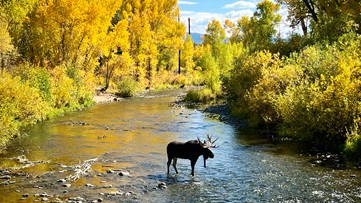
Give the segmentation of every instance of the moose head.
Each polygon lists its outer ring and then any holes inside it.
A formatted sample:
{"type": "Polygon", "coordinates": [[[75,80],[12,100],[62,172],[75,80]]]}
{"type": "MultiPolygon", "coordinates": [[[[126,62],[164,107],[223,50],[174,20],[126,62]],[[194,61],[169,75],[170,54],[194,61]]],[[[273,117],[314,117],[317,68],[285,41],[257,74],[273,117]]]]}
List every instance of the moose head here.
{"type": "Polygon", "coordinates": [[[167,149],[168,162],[167,163],[167,174],[169,174],[169,168],[172,161],[173,159],[173,167],[178,175],[178,171],[176,167],[177,159],[178,158],[185,159],[189,159],[191,162],[191,166],[192,170],[191,175],[194,176],[194,167],[199,157],[199,156],[203,155],[204,161],[204,167],[206,167],[206,160],[209,158],[214,158],[214,155],[210,148],[216,148],[220,147],[213,144],[219,139],[217,138],[216,140],[212,141],[212,137],[211,135],[210,137],[208,133],[206,135],[207,139],[202,142],[198,137],[197,140],[191,140],[184,143],[185,142],[180,142],[174,141],[168,144],[167,149]]]}

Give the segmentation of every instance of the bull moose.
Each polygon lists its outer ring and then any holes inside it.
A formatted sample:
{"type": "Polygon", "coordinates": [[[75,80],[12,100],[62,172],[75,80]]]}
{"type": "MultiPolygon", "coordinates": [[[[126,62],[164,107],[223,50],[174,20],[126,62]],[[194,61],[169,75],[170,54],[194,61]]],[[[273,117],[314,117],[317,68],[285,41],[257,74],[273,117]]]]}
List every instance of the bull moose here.
{"type": "Polygon", "coordinates": [[[192,167],[191,175],[194,176],[194,167],[199,157],[199,156],[203,155],[204,161],[204,167],[206,167],[206,160],[209,158],[214,158],[214,155],[210,149],[211,148],[216,148],[220,146],[214,146],[214,142],[218,140],[218,137],[216,140],[212,141],[210,136],[206,133],[207,139],[203,143],[198,137],[197,140],[192,140],[185,142],[179,142],[175,141],[171,142],[167,145],[167,154],[168,158],[167,167],[167,174],[169,174],[169,168],[172,161],[173,159],[173,167],[178,175],[178,171],[176,167],[177,162],[177,158],[185,159],[189,159],[191,162],[191,169],[192,167]]]}

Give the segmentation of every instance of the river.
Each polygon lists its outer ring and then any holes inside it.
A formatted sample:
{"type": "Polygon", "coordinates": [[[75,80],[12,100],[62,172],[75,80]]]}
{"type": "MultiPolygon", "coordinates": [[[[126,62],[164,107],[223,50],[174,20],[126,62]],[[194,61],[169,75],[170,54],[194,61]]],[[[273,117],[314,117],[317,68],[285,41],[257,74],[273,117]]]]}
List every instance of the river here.
{"type": "Polygon", "coordinates": [[[232,126],[211,118],[200,110],[172,105],[180,91],[162,91],[141,97],[126,99],[119,102],[99,104],[79,112],[70,113],[30,127],[25,132],[29,135],[14,140],[8,148],[7,153],[0,155],[0,166],[2,179],[0,179],[0,202],[32,202],[36,201],[103,202],[361,202],[361,170],[333,167],[321,164],[334,155],[312,156],[300,153],[296,145],[287,143],[275,144],[258,136],[250,130],[239,130],[232,126]],[[200,137],[202,140],[207,132],[219,140],[215,143],[221,147],[212,149],[216,157],[207,160],[207,168],[203,168],[203,160],[201,156],[196,165],[194,178],[191,174],[190,164],[188,160],[178,160],[178,176],[172,168],[170,175],[166,175],[166,145],[173,140],[184,141],[200,137]],[[88,173],[81,174],[82,169],[88,173]],[[75,176],[79,179],[71,181],[75,176]]]}

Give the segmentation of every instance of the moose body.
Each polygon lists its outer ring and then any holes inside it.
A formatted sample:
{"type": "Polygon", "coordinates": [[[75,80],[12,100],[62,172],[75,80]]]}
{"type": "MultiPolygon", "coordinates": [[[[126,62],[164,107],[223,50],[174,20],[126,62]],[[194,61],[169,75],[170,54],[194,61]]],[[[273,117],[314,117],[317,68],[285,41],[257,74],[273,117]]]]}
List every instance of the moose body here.
{"type": "Polygon", "coordinates": [[[167,163],[167,174],[169,174],[169,168],[173,159],[173,167],[178,175],[178,171],[176,167],[177,162],[177,158],[185,159],[189,159],[191,162],[191,169],[192,167],[191,175],[194,176],[194,168],[199,156],[203,155],[204,161],[204,167],[206,167],[206,160],[209,158],[214,158],[214,154],[212,152],[209,148],[214,147],[212,148],[216,147],[211,145],[215,142],[211,142],[211,140],[207,134],[208,140],[209,141],[202,142],[198,139],[199,140],[191,140],[184,143],[185,142],[180,142],[174,141],[168,144],[167,149],[168,162],[167,163]]]}

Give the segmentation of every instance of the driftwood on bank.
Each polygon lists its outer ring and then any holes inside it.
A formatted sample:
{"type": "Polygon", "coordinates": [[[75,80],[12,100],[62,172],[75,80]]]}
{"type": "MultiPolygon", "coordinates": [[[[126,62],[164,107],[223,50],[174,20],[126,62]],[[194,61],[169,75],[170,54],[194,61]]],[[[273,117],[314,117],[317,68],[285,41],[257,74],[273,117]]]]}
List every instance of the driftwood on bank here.
{"type": "Polygon", "coordinates": [[[90,172],[92,164],[94,164],[97,160],[98,162],[99,157],[91,159],[87,160],[86,160],[82,163],[78,165],[76,165],[74,171],[75,173],[71,175],[69,175],[66,179],[71,181],[75,181],[79,179],[81,177],[88,174],[88,172],[90,172]]]}

